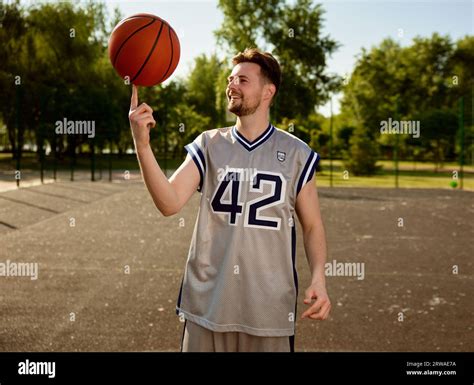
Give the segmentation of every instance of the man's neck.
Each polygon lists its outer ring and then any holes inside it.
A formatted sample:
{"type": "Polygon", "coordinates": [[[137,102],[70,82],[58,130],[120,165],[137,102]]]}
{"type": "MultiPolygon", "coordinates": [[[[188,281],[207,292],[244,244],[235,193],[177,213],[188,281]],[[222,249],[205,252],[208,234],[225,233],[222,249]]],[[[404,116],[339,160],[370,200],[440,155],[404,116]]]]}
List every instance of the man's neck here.
{"type": "Polygon", "coordinates": [[[251,142],[257,138],[268,128],[269,124],[269,118],[268,114],[254,114],[246,116],[237,117],[236,127],[240,134],[242,134],[245,138],[251,142]]]}

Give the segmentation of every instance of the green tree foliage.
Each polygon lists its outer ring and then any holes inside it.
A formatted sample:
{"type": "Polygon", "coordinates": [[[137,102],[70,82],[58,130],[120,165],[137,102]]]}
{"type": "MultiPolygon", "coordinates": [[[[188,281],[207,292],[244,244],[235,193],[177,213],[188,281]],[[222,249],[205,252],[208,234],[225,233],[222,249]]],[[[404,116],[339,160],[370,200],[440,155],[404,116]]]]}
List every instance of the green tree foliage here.
{"type": "Polygon", "coordinates": [[[355,175],[373,175],[378,169],[376,163],[379,155],[377,147],[373,145],[373,140],[366,135],[366,131],[362,128],[357,128],[350,140],[349,145],[349,150],[346,154],[344,163],[346,168],[351,171],[355,175]]]}
{"type": "Polygon", "coordinates": [[[225,83],[221,89],[215,87],[223,70],[223,63],[220,62],[216,55],[207,56],[202,54],[195,59],[194,66],[190,74],[187,79],[187,100],[190,105],[194,106],[194,109],[204,116],[209,117],[212,127],[218,127],[221,119],[218,107],[218,93],[225,93],[225,83]]]}
{"type": "Polygon", "coordinates": [[[1,108],[2,117],[6,124],[14,154],[22,147],[25,130],[34,133],[40,154],[46,142],[60,153],[64,151],[74,154],[77,147],[84,143],[101,148],[105,147],[106,141],[118,141],[120,129],[127,126],[127,118],[123,108],[128,101],[128,89],[115,74],[109,63],[106,52],[107,36],[103,4],[91,2],[81,8],[66,2],[52,4],[47,3],[25,7],[18,2],[6,4],[2,2],[0,6],[1,27],[0,44],[5,59],[0,70],[0,80],[3,90],[1,108]],[[96,138],[91,139],[86,136],[73,135],[65,137],[55,134],[55,121],[68,120],[95,121],[96,138]]]}
{"type": "MultiPolygon", "coordinates": [[[[440,163],[451,150],[448,138],[453,141],[456,136],[457,126],[455,119],[459,99],[462,95],[467,100],[472,100],[472,75],[473,37],[462,38],[455,46],[449,37],[434,33],[430,38],[415,37],[411,46],[403,47],[392,39],[386,39],[378,46],[374,47],[369,51],[363,49],[357,61],[349,82],[345,88],[342,103],[342,114],[354,122],[356,129],[353,134],[363,136],[364,146],[371,154],[376,153],[381,145],[385,148],[394,147],[397,141],[401,154],[408,154],[410,145],[414,156],[414,151],[420,152],[420,146],[427,157],[440,163]],[[395,135],[380,135],[381,122],[389,119],[403,121],[420,120],[421,131],[418,146],[414,146],[414,138],[407,135],[402,136],[399,142],[395,135]],[[441,119],[438,123],[433,117],[441,119]]],[[[362,167],[354,165],[355,159],[359,159],[367,166],[366,174],[374,173],[375,168],[369,165],[366,160],[359,158],[360,146],[353,146],[359,141],[353,140],[350,148],[346,155],[346,161],[360,173],[362,167]]]]}
{"type": "Polygon", "coordinates": [[[446,155],[454,154],[455,148],[455,141],[453,140],[458,127],[458,117],[454,110],[447,109],[430,109],[415,118],[421,122],[423,122],[423,135],[420,136],[422,146],[424,153],[424,159],[434,161],[436,165],[436,169],[441,165],[445,159],[446,155]]]}

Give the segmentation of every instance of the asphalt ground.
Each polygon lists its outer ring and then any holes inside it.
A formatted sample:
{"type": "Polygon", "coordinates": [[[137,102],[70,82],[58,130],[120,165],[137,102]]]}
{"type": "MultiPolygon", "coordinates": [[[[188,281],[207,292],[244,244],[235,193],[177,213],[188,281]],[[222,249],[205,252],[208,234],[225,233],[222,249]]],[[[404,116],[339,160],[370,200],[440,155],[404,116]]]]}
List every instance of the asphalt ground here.
{"type": "MultiPolygon", "coordinates": [[[[171,217],[163,217],[155,208],[142,182],[135,180],[124,180],[118,183],[77,181],[53,183],[0,193],[0,262],[35,262],[39,264],[38,279],[0,276],[0,351],[178,351],[183,325],[175,313],[175,305],[198,208],[199,194],[195,194],[181,212],[171,217]]],[[[364,264],[364,276],[327,276],[327,285],[333,308],[327,321],[298,320],[303,308],[303,293],[310,280],[300,229],[298,223],[297,260],[300,286],[296,332],[296,351],[474,351],[473,315],[474,193],[448,190],[320,188],[319,192],[329,249],[329,261],[364,264]]]]}

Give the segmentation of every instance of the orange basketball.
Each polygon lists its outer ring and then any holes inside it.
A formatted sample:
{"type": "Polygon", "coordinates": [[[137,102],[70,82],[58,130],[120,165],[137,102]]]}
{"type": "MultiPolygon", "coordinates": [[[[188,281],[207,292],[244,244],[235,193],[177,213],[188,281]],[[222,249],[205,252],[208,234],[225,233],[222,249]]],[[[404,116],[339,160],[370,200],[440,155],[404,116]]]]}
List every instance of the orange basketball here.
{"type": "Polygon", "coordinates": [[[125,79],[127,76],[131,83],[141,86],[152,86],[163,82],[173,73],[177,66],[180,56],[180,44],[176,33],[166,21],[154,15],[148,14],[137,14],[126,18],[119,22],[112,32],[109,39],[108,52],[111,63],[120,76],[125,79]]]}

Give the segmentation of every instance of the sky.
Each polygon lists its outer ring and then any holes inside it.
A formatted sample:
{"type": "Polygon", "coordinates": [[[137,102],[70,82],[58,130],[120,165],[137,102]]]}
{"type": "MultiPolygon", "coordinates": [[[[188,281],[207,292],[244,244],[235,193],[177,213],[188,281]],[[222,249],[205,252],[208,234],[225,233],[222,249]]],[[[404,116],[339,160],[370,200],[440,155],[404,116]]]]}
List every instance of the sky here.
{"type": "MultiPolygon", "coordinates": [[[[328,72],[341,75],[350,74],[362,47],[369,48],[378,44],[385,38],[391,37],[404,45],[409,45],[415,36],[429,37],[435,32],[444,35],[449,35],[453,41],[467,35],[473,35],[474,6],[472,1],[373,1],[346,1],[333,0],[317,2],[323,4],[325,22],[322,35],[328,35],[342,45],[328,61],[328,72]]],[[[137,13],[150,13],[160,16],[171,24],[178,34],[181,46],[181,60],[170,80],[178,76],[186,76],[192,66],[193,58],[201,54],[211,54],[217,51],[213,31],[219,28],[223,20],[223,16],[217,5],[218,1],[210,0],[166,1],[149,0],[145,1],[105,1],[111,12],[117,6],[125,17],[137,13]]],[[[328,116],[330,112],[329,103],[318,108],[318,112],[328,116]]],[[[339,112],[339,96],[335,95],[333,102],[333,113],[339,112]]]]}

